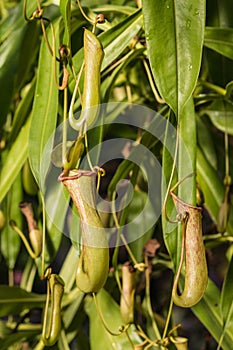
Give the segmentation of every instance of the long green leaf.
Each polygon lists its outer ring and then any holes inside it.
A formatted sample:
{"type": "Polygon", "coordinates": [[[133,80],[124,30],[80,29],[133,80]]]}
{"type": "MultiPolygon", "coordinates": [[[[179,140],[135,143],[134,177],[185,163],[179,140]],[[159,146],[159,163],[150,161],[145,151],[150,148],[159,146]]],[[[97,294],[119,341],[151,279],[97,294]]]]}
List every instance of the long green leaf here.
{"type": "Polygon", "coordinates": [[[2,126],[5,122],[6,118],[9,108],[14,91],[15,85],[15,78],[18,72],[19,66],[20,50],[26,28],[24,27],[20,27],[13,32],[11,36],[8,37],[0,47],[0,88],[1,92],[0,97],[0,103],[1,107],[0,120],[2,126]]]}
{"type": "Polygon", "coordinates": [[[210,127],[207,118],[199,118],[199,117],[195,120],[197,120],[197,135],[198,145],[208,161],[212,164],[213,168],[217,170],[217,157],[216,150],[214,146],[214,136],[210,129],[210,127]]]}
{"type": "Polygon", "coordinates": [[[213,102],[210,106],[202,110],[201,114],[207,114],[210,118],[215,127],[223,132],[227,132],[229,134],[233,135],[233,125],[232,121],[233,115],[233,107],[232,103],[229,102],[224,100],[218,100],[213,102]]]}
{"type": "MultiPolygon", "coordinates": [[[[218,53],[214,48],[210,49],[206,47],[205,52],[205,56],[208,67],[208,75],[210,80],[215,84],[224,87],[227,83],[233,79],[233,70],[232,63],[230,59],[222,56],[225,52],[218,53]]],[[[233,28],[233,19],[231,13],[232,4],[231,0],[222,0],[220,4],[218,0],[213,0],[211,1],[207,1],[207,6],[206,10],[207,14],[206,23],[206,37],[208,41],[208,33],[209,27],[215,27],[217,30],[219,27],[224,28],[228,27],[229,28],[233,28]]],[[[218,42],[220,50],[225,46],[224,42],[218,42]]],[[[217,35],[212,39],[218,40],[217,35]]],[[[214,43],[210,43],[211,46],[214,43]]],[[[212,30],[212,28],[209,29],[212,30]]]]}
{"type": "Polygon", "coordinates": [[[12,144],[15,140],[20,131],[20,130],[31,112],[32,104],[35,91],[36,79],[36,77],[34,77],[31,82],[27,87],[27,89],[26,93],[22,96],[22,100],[20,101],[14,114],[14,117],[11,130],[9,137],[9,143],[12,144]]]}
{"type": "MultiPolygon", "coordinates": [[[[48,49],[45,39],[42,39],[39,61],[37,82],[35,96],[32,113],[32,120],[29,139],[29,158],[32,170],[38,184],[40,184],[41,168],[41,160],[43,156],[44,149],[50,137],[54,131],[56,126],[58,106],[58,90],[55,83],[54,66],[54,61],[48,49]]],[[[60,20],[57,20],[54,24],[54,29],[56,41],[56,47],[58,47],[59,29],[59,24],[60,20]]],[[[49,167],[50,161],[50,156],[52,149],[52,140],[46,150],[48,157],[48,162],[47,167],[49,167]]],[[[47,30],[47,34],[49,42],[52,42],[52,36],[51,27],[49,26],[47,30]]],[[[58,72],[58,68],[56,64],[56,72],[58,72]]]]}
{"type": "MultiPolygon", "coordinates": [[[[217,223],[218,221],[219,210],[224,197],[224,186],[219,177],[216,171],[212,166],[207,160],[201,151],[198,146],[197,151],[197,180],[200,186],[204,196],[204,204],[214,222],[217,223]]],[[[231,205],[229,218],[226,230],[228,234],[232,234],[233,230],[233,209],[231,205]]]]}
{"type": "Polygon", "coordinates": [[[32,78],[34,73],[35,66],[37,63],[38,54],[40,45],[41,32],[40,23],[39,24],[36,20],[25,27],[25,32],[20,49],[19,60],[17,70],[17,77],[15,80],[15,87],[16,91],[20,91],[32,78]]]}
{"type": "MultiPolygon", "coordinates": [[[[133,199],[128,208],[127,213],[127,218],[129,222],[133,220],[139,213],[143,212],[144,216],[142,218],[138,223],[138,227],[137,228],[138,232],[144,232],[145,222],[151,221],[151,217],[154,217],[156,214],[152,204],[148,205],[147,203],[147,210],[143,210],[146,203],[148,199],[148,195],[144,192],[140,191],[135,191],[133,199]]],[[[129,246],[133,254],[137,261],[141,261],[142,252],[145,244],[151,237],[155,228],[153,227],[142,235],[137,239],[135,241],[135,231],[130,225],[127,234],[127,238],[129,242],[129,246]]]]}
{"type": "Polygon", "coordinates": [[[9,223],[12,219],[16,222],[19,228],[22,228],[22,216],[19,208],[19,204],[22,200],[23,192],[22,194],[22,189],[21,174],[18,174],[16,179],[7,195],[5,199],[6,209],[6,226],[1,235],[1,248],[2,254],[7,262],[8,267],[12,270],[15,266],[16,260],[17,259],[21,244],[19,235],[12,229],[9,223]]]}
{"type": "Polygon", "coordinates": [[[31,122],[31,118],[28,118],[25,125],[22,128],[19,134],[7,155],[7,157],[1,170],[0,179],[0,202],[1,202],[9,190],[16,178],[27,158],[28,154],[28,144],[29,130],[31,122]]]}
{"type": "MultiPolygon", "coordinates": [[[[166,204],[164,202],[167,189],[170,179],[174,159],[175,151],[175,144],[176,134],[174,126],[171,129],[171,125],[173,125],[175,117],[173,113],[171,112],[167,120],[167,126],[164,141],[163,153],[162,158],[162,168],[163,172],[162,185],[162,206],[165,204],[166,206],[166,212],[169,217],[174,217],[175,213],[174,210],[174,206],[171,199],[169,195],[166,204]]],[[[163,214],[162,218],[163,232],[164,241],[173,262],[177,260],[176,248],[177,246],[177,231],[171,223],[167,222],[163,214]]],[[[177,180],[177,168],[172,181],[172,186],[177,180]]]]}
{"type": "Polygon", "coordinates": [[[11,287],[3,285],[1,286],[0,287],[0,316],[2,317],[11,314],[17,314],[19,313],[26,308],[38,307],[42,307],[43,306],[45,302],[46,296],[42,295],[38,295],[34,293],[30,293],[18,287],[11,287]]]}
{"type": "Polygon", "coordinates": [[[205,32],[205,34],[204,45],[209,48],[215,51],[228,58],[233,59],[233,29],[231,28],[226,28],[206,27],[205,32]]]}
{"type": "Polygon", "coordinates": [[[57,177],[52,173],[50,173],[51,179],[47,184],[46,182],[47,189],[45,197],[45,205],[47,213],[47,219],[46,221],[48,233],[46,241],[46,250],[45,259],[47,264],[50,264],[51,260],[56,254],[58,249],[61,242],[65,219],[69,202],[65,197],[63,192],[64,190],[62,184],[56,181],[57,177]]]}
{"type": "MultiPolygon", "coordinates": [[[[217,342],[220,340],[223,328],[222,329],[223,324],[219,305],[220,303],[220,294],[218,288],[214,284],[214,283],[209,280],[206,292],[202,300],[194,307],[192,309],[193,312],[210,332],[216,340],[217,342]]],[[[233,334],[231,330],[227,331],[224,339],[222,343],[222,348],[225,350],[231,350],[233,342],[233,334]]]]}
{"type": "MultiPolygon", "coordinates": [[[[11,35],[14,36],[14,31],[27,25],[27,23],[24,18],[23,13],[23,1],[21,1],[11,9],[10,14],[4,20],[0,22],[0,42],[2,43],[8,37],[11,35]]],[[[31,16],[33,12],[37,7],[36,1],[35,0],[33,1],[28,1],[27,4],[27,16],[29,17],[31,16]]]]}
{"type": "Polygon", "coordinates": [[[66,46],[70,47],[70,43],[71,27],[71,0],[61,0],[60,3],[60,11],[62,15],[64,23],[64,29],[63,44],[68,45],[66,46]]]}
{"type": "Polygon", "coordinates": [[[35,338],[36,335],[41,332],[39,330],[35,331],[36,330],[22,331],[18,331],[14,333],[12,333],[12,329],[8,329],[8,333],[2,340],[0,337],[1,343],[1,350],[8,350],[13,347],[14,348],[19,344],[16,344],[20,341],[23,341],[23,339],[27,339],[29,340],[35,338]]]}
{"type": "MultiPolygon", "coordinates": [[[[196,172],[196,147],[197,143],[196,134],[196,118],[194,108],[193,100],[194,99],[190,98],[183,108],[182,112],[179,116],[179,124],[178,128],[179,136],[178,165],[178,179],[181,180],[186,176],[193,173],[193,176],[187,179],[179,186],[178,191],[178,196],[184,201],[192,205],[196,205],[196,180],[195,176],[196,172]]],[[[178,266],[180,259],[182,235],[182,230],[181,225],[178,226],[177,249],[176,247],[177,255],[176,266],[178,266]]]]}
{"type": "Polygon", "coordinates": [[[135,12],[135,9],[136,8],[125,5],[111,4],[106,4],[102,5],[97,5],[93,10],[98,13],[105,13],[105,12],[109,13],[109,12],[125,14],[130,15],[134,12],[135,12]]]}
{"type": "Polygon", "coordinates": [[[101,35],[99,36],[104,48],[105,54],[101,69],[103,70],[119,56],[125,49],[130,43],[141,28],[143,23],[142,18],[141,10],[137,10],[137,11],[115,26],[101,35]]]}
{"type": "MultiPolygon", "coordinates": [[[[176,168],[178,179],[181,179],[190,174],[196,172],[196,124],[194,108],[192,99],[190,99],[180,115],[178,133],[179,133],[178,158],[176,168]]],[[[172,259],[176,266],[179,265],[181,244],[181,229],[177,230],[174,224],[169,224],[163,216],[163,222],[164,240],[172,259]]],[[[170,180],[172,166],[174,159],[174,154],[169,154],[166,148],[168,143],[173,142],[175,145],[175,135],[171,135],[171,129],[166,136],[163,157],[163,170],[164,174],[163,185],[163,198],[167,189],[169,178],[170,180]]],[[[195,199],[196,199],[195,192],[196,191],[195,184],[195,176],[188,178],[178,187],[178,196],[184,201],[190,204],[194,205],[196,204],[195,199]]],[[[176,213],[172,200],[169,197],[166,206],[166,210],[168,217],[174,220],[176,213]]],[[[173,183],[176,182],[175,176],[173,183]]]]}
{"type": "Polygon", "coordinates": [[[157,0],[153,1],[149,0],[143,0],[143,11],[145,28],[145,32],[148,49],[148,54],[154,78],[161,95],[168,105],[172,108],[177,116],[191,95],[193,91],[199,74],[204,36],[205,18],[205,1],[201,0],[192,0],[186,5],[181,1],[176,1],[172,0],[164,1],[157,0]]]}
{"type": "Polygon", "coordinates": [[[196,147],[197,143],[196,128],[196,117],[194,108],[193,99],[189,99],[180,115],[178,129],[180,141],[179,142],[179,154],[178,159],[179,179],[183,179],[187,175],[193,173],[193,176],[190,178],[185,180],[179,187],[179,196],[185,201],[192,205],[196,205],[196,181],[195,177],[196,171],[196,147]]]}
{"type": "Polygon", "coordinates": [[[226,275],[224,281],[220,299],[220,306],[222,314],[223,323],[225,330],[231,327],[232,329],[233,303],[232,297],[233,291],[233,286],[232,282],[233,272],[233,258],[231,258],[226,275]]]}
{"type": "Polygon", "coordinates": [[[65,283],[65,290],[66,292],[70,292],[73,287],[75,280],[75,275],[74,271],[76,271],[77,266],[79,258],[77,250],[73,247],[75,246],[71,246],[71,247],[68,253],[67,252],[66,258],[64,262],[60,271],[60,275],[63,279],[65,283]]]}
{"type": "Polygon", "coordinates": [[[197,180],[199,184],[204,195],[204,204],[210,214],[213,221],[217,222],[218,218],[218,214],[221,203],[223,199],[224,193],[223,185],[220,180],[215,170],[207,160],[199,148],[197,148],[197,180]]]}
{"type": "Polygon", "coordinates": [[[131,53],[114,71],[107,79],[105,79],[101,85],[101,95],[103,96],[102,101],[104,102],[108,102],[110,95],[112,89],[117,78],[123,69],[127,66],[134,60],[139,56],[143,54],[144,50],[144,48],[140,48],[133,51],[131,53]]]}

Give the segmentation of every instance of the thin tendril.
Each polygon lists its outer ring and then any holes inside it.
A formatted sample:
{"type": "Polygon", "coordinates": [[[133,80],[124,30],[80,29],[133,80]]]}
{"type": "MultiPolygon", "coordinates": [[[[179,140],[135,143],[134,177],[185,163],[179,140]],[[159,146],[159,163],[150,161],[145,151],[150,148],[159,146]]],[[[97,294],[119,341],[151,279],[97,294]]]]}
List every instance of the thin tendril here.
{"type": "Polygon", "coordinates": [[[41,20],[41,24],[43,35],[49,50],[51,55],[56,57],[55,52],[53,54],[53,50],[50,45],[47,35],[44,23],[44,21],[48,21],[51,27],[52,37],[53,37],[53,41],[55,40],[55,36],[54,29],[52,22],[50,22],[50,20],[46,18],[42,18],[41,20]]]}
{"type": "Polygon", "coordinates": [[[119,272],[116,268],[115,275],[116,280],[119,290],[119,292],[122,293],[122,288],[119,275],[119,272]]]}
{"type": "Polygon", "coordinates": [[[24,0],[23,7],[23,12],[24,18],[26,21],[30,21],[30,20],[27,16],[27,12],[26,14],[27,11],[26,10],[27,0],[24,0]]]}
{"type": "Polygon", "coordinates": [[[11,227],[16,231],[21,238],[30,256],[34,259],[36,258],[36,255],[35,254],[31,248],[25,236],[22,231],[18,228],[16,224],[12,221],[11,223],[11,227]]]}
{"type": "Polygon", "coordinates": [[[223,88],[219,86],[213,84],[207,81],[201,80],[200,81],[201,85],[202,85],[216,92],[220,95],[225,96],[226,92],[227,91],[223,88]]]}
{"type": "Polygon", "coordinates": [[[88,142],[86,130],[85,129],[84,138],[86,151],[86,155],[89,166],[92,171],[94,171],[94,168],[92,163],[90,157],[88,149],[88,142]]]}
{"type": "Polygon", "coordinates": [[[102,77],[105,77],[107,75],[117,67],[123,62],[127,60],[127,58],[129,58],[134,52],[134,50],[130,50],[127,54],[114,63],[107,69],[106,69],[102,75],[102,77]]]}
{"type": "Polygon", "coordinates": [[[128,329],[126,329],[125,332],[130,344],[131,344],[132,348],[133,350],[134,348],[134,344],[131,339],[128,332],[128,329]]]}
{"type": "Polygon", "coordinates": [[[178,181],[170,190],[170,192],[172,192],[184,181],[188,178],[194,176],[194,173],[190,173],[188,174],[178,181]]]}
{"type": "Polygon", "coordinates": [[[40,11],[41,9],[41,7],[40,0],[37,0],[38,8],[40,11]]]}
{"type": "Polygon", "coordinates": [[[148,78],[152,91],[158,103],[162,104],[166,103],[165,102],[159,95],[155,86],[150,70],[148,65],[145,59],[144,58],[143,62],[148,78]]]}
{"type": "Polygon", "coordinates": [[[166,210],[166,206],[168,198],[168,197],[170,190],[172,181],[174,176],[176,164],[178,153],[179,140],[179,136],[178,129],[177,130],[175,145],[175,148],[174,157],[171,174],[170,177],[167,189],[165,196],[163,208],[163,212],[166,220],[169,222],[173,223],[177,221],[173,221],[168,218],[166,210]]]}
{"type": "Polygon", "coordinates": [[[92,293],[95,304],[97,311],[98,314],[104,327],[107,332],[113,336],[119,336],[124,332],[131,326],[129,325],[128,325],[124,328],[122,329],[124,330],[120,331],[117,333],[111,331],[106,324],[105,320],[104,319],[103,315],[99,306],[97,300],[95,293],[92,293]]]}
{"type": "Polygon", "coordinates": [[[226,130],[224,137],[225,143],[225,175],[227,179],[229,176],[229,143],[228,134],[226,130]]]}
{"type": "Polygon", "coordinates": [[[68,97],[67,90],[67,86],[64,90],[64,98],[63,115],[63,131],[62,148],[62,159],[63,165],[65,164],[66,160],[66,153],[67,135],[67,127],[66,123],[67,117],[67,101],[68,97]]]}
{"type": "Polygon", "coordinates": [[[145,334],[140,325],[137,325],[137,328],[140,330],[136,332],[143,338],[144,339],[146,339],[144,340],[150,344],[144,349],[148,348],[147,349],[152,346],[160,347],[159,346],[157,342],[158,341],[153,341],[145,334]]]}
{"type": "Polygon", "coordinates": [[[163,339],[166,337],[169,325],[170,320],[171,318],[173,306],[173,301],[172,296],[170,301],[168,313],[165,326],[164,328],[162,340],[163,339]]]}
{"type": "Polygon", "coordinates": [[[79,85],[82,73],[83,73],[84,66],[84,62],[83,62],[76,80],[75,87],[72,96],[70,104],[69,113],[68,112],[69,121],[71,121],[71,120],[75,122],[73,115],[73,112],[75,100],[77,92],[79,92],[80,98],[81,96],[79,88],[79,85]]]}
{"type": "Polygon", "coordinates": [[[81,13],[86,20],[95,26],[96,25],[96,21],[94,21],[87,16],[84,11],[81,5],[80,0],[77,0],[78,6],[80,10],[81,13]]]}

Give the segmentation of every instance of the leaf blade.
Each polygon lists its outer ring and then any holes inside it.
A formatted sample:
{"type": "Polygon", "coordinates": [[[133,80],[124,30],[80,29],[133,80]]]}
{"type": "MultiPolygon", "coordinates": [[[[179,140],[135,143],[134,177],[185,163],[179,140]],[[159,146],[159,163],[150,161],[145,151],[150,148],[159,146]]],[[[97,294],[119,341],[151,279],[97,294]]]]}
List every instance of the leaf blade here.
{"type": "Polygon", "coordinates": [[[17,138],[11,148],[8,154],[1,171],[0,184],[0,202],[1,202],[9,190],[11,186],[16,178],[27,158],[28,154],[28,146],[29,130],[31,122],[31,118],[28,118],[25,124],[22,128],[17,138]]]}
{"type": "Polygon", "coordinates": [[[61,0],[60,3],[60,11],[63,18],[64,24],[64,29],[63,44],[68,45],[66,46],[70,47],[70,43],[71,27],[71,0],[61,0]]]}
{"type": "Polygon", "coordinates": [[[13,286],[15,287],[10,287],[5,285],[1,285],[0,288],[0,306],[1,304],[0,313],[0,317],[5,316],[11,314],[16,314],[20,312],[25,308],[40,307],[44,305],[46,297],[45,295],[38,295],[34,293],[27,292],[27,291],[19,287],[13,286]]]}
{"type": "MultiPolygon", "coordinates": [[[[35,178],[40,185],[41,165],[41,161],[45,146],[50,138],[56,127],[58,104],[58,90],[55,84],[54,75],[53,59],[49,51],[45,40],[43,39],[41,44],[39,61],[37,82],[35,96],[32,113],[32,121],[29,138],[29,160],[35,178]]],[[[59,20],[54,23],[54,30],[56,41],[56,48],[59,34],[59,20]]],[[[47,30],[48,39],[50,43],[52,39],[52,33],[50,27],[47,30]]],[[[48,155],[50,155],[52,151],[52,143],[51,141],[47,148],[48,155]]],[[[49,158],[47,163],[50,163],[49,158]]],[[[56,73],[57,71],[57,64],[56,66],[56,73]]]]}
{"type": "Polygon", "coordinates": [[[209,48],[228,58],[233,59],[233,29],[231,28],[210,27],[206,27],[205,32],[204,45],[209,48]]]}
{"type": "MultiPolygon", "coordinates": [[[[200,320],[203,324],[211,333],[218,343],[220,339],[222,334],[222,319],[219,305],[220,301],[220,294],[218,289],[213,282],[209,279],[206,292],[202,300],[196,305],[191,309],[194,313],[200,320]]],[[[227,331],[224,339],[221,346],[225,350],[230,350],[233,340],[233,336],[231,331],[227,331]]]]}
{"type": "Polygon", "coordinates": [[[204,38],[205,14],[205,1],[191,1],[189,6],[183,6],[183,2],[174,2],[173,0],[165,1],[155,0],[157,1],[144,0],[143,5],[144,23],[145,27],[146,39],[148,47],[148,54],[154,78],[161,95],[168,105],[172,108],[177,116],[193,92],[196,83],[200,68],[202,49],[204,38]]]}

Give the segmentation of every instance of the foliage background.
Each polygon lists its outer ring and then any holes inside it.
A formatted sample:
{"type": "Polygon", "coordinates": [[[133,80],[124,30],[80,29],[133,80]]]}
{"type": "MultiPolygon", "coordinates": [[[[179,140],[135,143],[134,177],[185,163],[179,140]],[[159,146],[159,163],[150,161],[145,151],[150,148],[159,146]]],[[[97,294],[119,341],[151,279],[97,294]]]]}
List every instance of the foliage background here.
{"type": "MultiPolygon", "coordinates": [[[[203,299],[191,311],[175,307],[169,329],[180,322],[182,326],[178,334],[189,338],[189,349],[215,349],[221,338],[222,349],[231,349],[233,339],[232,318],[232,249],[233,217],[231,189],[225,203],[229,209],[227,224],[223,229],[219,231],[219,214],[227,187],[224,181],[227,175],[232,175],[233,122],[232,90],[233,68],[233,26],[231,13],[232,1],[211,1],[193,0],[185,7],[180,1],[168,0],[162,2],[157,0],[140,2],[119,0],[103,1],[86,0],[81,2],[86,14],[93,19],[97,13],[104,13],[108,21],[96,27],[105,51],[105,56],[102,67],[101,102],[131,102],[148,106],[170,120],[177,127],[190,154],[197,177],[191,180],[193,189],[192,202],[203,206],[203,233],[209,270],[209,283],[203,299]],[[165,103],[158,97],[157,90],[165,103]]],[[[1,325],[0,330],[1,348],[22,348],[24,342],[33,349],[41,349],[41,316],[45,301],[46,285],[41,279],[41,259],[34,261],[29,257],[17,234],[10,226],[10,219],[14,219],[24,232],[28,229],[17,205],[22,201],[32,202],[39,225],[43,227],[42,202],[40,191],[35,181],[39,179],[41,159],[44,147],[55,128],[62,122],[63,108],[63,93],[59,91],[54,83],[53,60],[42,34],[40,21],[25,22],[23,15],[23,1],[1,1],[0,46],[0,139],[1,163],[0,192],[1,214],[6,218],[1,227],[1,270],[0,281],[1,325]],[[29,162],[32,173],[28,169],[29,162]]],[[[133,349],[125,334],[115,338],[107,333],[99,320],[95,306],[90,296],[85,297],[75,289],[75,267],[79,256],[69,240],[46,218],[46,266],[52,266],[54,271],[62,276],[66,284],[62,315],[64,327],[58,342],[54,347],[60,349],[133,349]]],[[[150,292],[153,317],[148,306],[148,296],[145,291],[145,285],[139,283],[143,276],[139,271],[135,312],[135,324],[142,324],[150,339],[158,338],[158,333],[162,334],[168,312],[173,274],[179,262],[181,239],[178,231],[166,235],[166,222],[162,219],[143,238],[129,246],[138,261],[142,261],[143,246],[149,238],[156,238],[160,244],[160,249],[152,260],[152,271],[150,275],[150,292]]],[[[44,16],[53,22],[57,47],[62,43],[72,46],[72,62],[77,75],[80,69],[83,57],[83,27],[91,28],[73,1],[50,1],[42,2],[45,11],[44,16]]],[[[108,177],[103,181],[100,191],[103,196],[111,195],[118,181],[130,175],[135,191],[135,199],[124,213],[124,220],[129,220],[140,211],[144,204],[146,185],[142,186],[140,172],[125,161],[116,160],[106,165],[108,177]]],[[[98,293],[98,300],[105,319],[110,329],[117,330],[122,323],[119,306],[120,292],[111,269],[105,288],[98,293]]],[[[160,159],[166,179],[170,178],[172,162],[162,145],[144,134],[140,141],[160,159]]],[[[118,128],[113,125],[103,130],[99,128],[92,137],[93,143],[116,137],[126,137],[136,140],[139,131],[131,128],[118,128]]],[[[59,190],[51,188],[50,200],[54,208],[54,221],[60,220],[60,225],[65,224],[66,210],[60,205],[59,190]]],[[[112,267],[121,272],[121,264],[130,258],[123,247],[118,253],[118,259],[112,262],[112,267]]],[[[181,179],[186,172],[185,162],[180,151],[176,176],[181,179]]],[[[190,182],[184,182],[179,190],[179,194],[184,200],[190,196],[190,182]]],[[[142,341],[133,325],[130,330],[131,341],[136,345],[142,341]]],[[[28,17],[37,7],[36,1],[28,1],[27,8],[28,17]]],[[[71,73],[68,88],[69,102],[74,88],[74,81],[71,73]]],[[[51,27],[47,25],[47,35],[51,43],[51,27]]],[[[80,110],[80,102],[77,98],[75,110],[80,110]]],[[[168,214],[173,209],[168,202],[168,214]]],[[[60,68],[57,63],[57,75],[60,68]]]]}

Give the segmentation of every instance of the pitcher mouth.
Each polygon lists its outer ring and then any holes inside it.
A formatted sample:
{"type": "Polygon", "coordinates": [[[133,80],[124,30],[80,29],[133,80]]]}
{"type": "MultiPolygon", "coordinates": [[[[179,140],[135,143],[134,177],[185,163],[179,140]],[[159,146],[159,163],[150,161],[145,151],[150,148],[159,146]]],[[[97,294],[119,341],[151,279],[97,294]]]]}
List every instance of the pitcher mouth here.
{"type": "Polygon", "coordinates": [[[69,171],[68,172],[65,168],[59,176],[58,179],[59,182],[61,182],[69,180],[74,180],[79,178],[82,176],[96,176],[96,175],[98,172],[105,173],[104,169],[101,168],[97,166],[93,167],[93,170],[91,170],[73,169],[69,171]]]}
{"type": "Polygon", "coordinates": [[[183,206],[184,206],[191,209],[197,210],[201,212],[202,210],[202,208],[200,207],[195,206],[188,203],[184,201],[171,191],[170,194],[173,200],[177,202],[183,206]]]}

